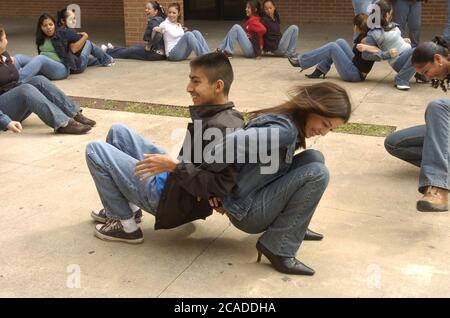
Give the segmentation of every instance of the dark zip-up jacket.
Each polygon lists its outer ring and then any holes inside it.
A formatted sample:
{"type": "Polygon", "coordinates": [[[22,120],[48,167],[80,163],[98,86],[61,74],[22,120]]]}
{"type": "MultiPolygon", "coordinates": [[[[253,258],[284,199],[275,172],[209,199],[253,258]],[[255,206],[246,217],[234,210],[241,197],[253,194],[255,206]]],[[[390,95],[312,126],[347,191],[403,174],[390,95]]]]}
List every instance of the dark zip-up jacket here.
{"type": "Polygon", "coordinates": [[[236,183],[236,171],[232,165],[226,166],[221,171],[213,172],[198,168],[203,162],[203,155],[196,160],[194,153],[200,150],[202,155],[206,146],[210,147],[222,139],[210,141],[202,138],[205,131],[209,128],[216,128],[224,137],[229,128],[236,129],[244,127],[244,121],[242,115],[234,109],[234,103],[228,103],[223,105],[191,106],[190,110],[192,122],[188,124],[186,137],[180,155],[182,159],[174,172],[169,175],[162,193],[156,215],[155,230],[173,228],[198,219],[204,219],[212,214],[212,209],[207,201],[213,197],[223,197],[231,192],[236,183]],[[190,154],[183,154],[183,149],[190,150],[190,154]],[[194,125],[201,128],[194,131],[194,125]]]}
{"type": "Polygon", "coordinates": [[[265,26],[267,31],[264,35],[264,46],[263,50],[267,52],[273,52],[277,50],[282,36],[280,25],[280,22],[277,20],[273,20],[272,18],[265,14],[261,17],[261,23],[265,26]]]}

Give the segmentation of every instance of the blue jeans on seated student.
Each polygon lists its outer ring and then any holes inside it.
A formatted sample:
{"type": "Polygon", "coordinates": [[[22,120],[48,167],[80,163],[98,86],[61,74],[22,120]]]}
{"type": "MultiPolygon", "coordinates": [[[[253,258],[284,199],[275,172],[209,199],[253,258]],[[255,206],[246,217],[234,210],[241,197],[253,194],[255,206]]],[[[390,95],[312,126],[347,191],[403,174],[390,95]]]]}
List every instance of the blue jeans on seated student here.
{"type": "Polygon", "coordinates": [[[190,31],[186,32],[179,40],[173,49],[168,53],[167,59],[171,61],[179,61],[187,59],[193,50],[197,56],[200,56],[209,53],[209,49],[208,45],[206,41],[200,32],[195,30],[191,32],[190,31]]]}
{"type": "Polygon", "coordinates": [[[252,44],[242,26],[235,24],[230,30],[222,41],[218,46],[218,48],[226,51],[234,55],[234,44],[237,40],[241,48],[242,52],[245,57],[255,57],[255,53],[252,44]]]}
{"type": "Polygon", "coordinates": [[[37,114],[40,119],[47,125],[56,130],[64,125],[81,110],[73,101],[72,101],[59,89],[51,82],[43,76],[39,75],[31,78],[26,82],[1,95],[0,96],[0,110],[14,121],[23,121],[32,113],[37,114]]]}
{"type": "Polygon", "coordinates": [[[81,65],[78,69],[73,71],[73,73],[82,73],[89,66],[99,65],[106,66],[112,62],[112,57],[107,54],[102,50],[90,41],[86,41],[86,42],[80,54],[81,61],[81,65]]]}
{"type": "Polygon", "coordinates": [[[134,59],[139,60],[154,61],[161,60],[165,59],[165,55],[158,54],[152,51],[146,51],[145,46],[141,45],[135,45],[137,46],[123,47],[116,47],[111,49],[107,49],[106,52],[109,55],[114,58],[125,59],[134,59]]]}
{"type": "Polygon", "coordinates": [[[259,239],[260,243],[276,255],[294,258],[304,238],[306,231],[317,206],[329,182],[329,173],[324,164],[324,156],[317,150],[306,150],[294,156],[288,171],[282,174],[275,180],[257,192],[252,199],[253,204],[247,214],[242,220],[238,220],[229,215],[232,224],[246,233],[264,233],[259,239]]]}
{"type": "Polygon", "coordinates": [[[316,65],[322,73],[327,74],[334,62],[337,72],[344,81],[354,82],[358,82],[362,81],[361,76],[359,71],[353,63],[352,60],[354,56],[352,50],[346,41],[342,39],[339,39],[334,42],[329,43],[321,47],[306,53],[299,55],[299,62],[302,69],[306,69],[316,65]]]}
{"type": "Polygon", "coordinates": [[[409,82],[416,72],[411,62],[411,58],[415,48],[412,48],[408,50],[401,53],[396,59],[392,66],[397,73],[395,80],[395,85],[409,85],[409,82]]]}
{"type": "Polygon", "coordinates": [[[42,75],[46,77],[51,80],[59,80],[67,78],[69,74],[69,70],[63,63],[55,61],[44,55],[40,55],[33,57],[28,56],[20,54],[15,55],[16,63],[16,68],[18,69],[20,76],[20,81],[24,82],[28,80],[32,77],[38,75],[42,75]]]}
{"type": "Polygon", "coordinates": [[[276,56],[287,56],[294,55],[296,52],[299,32],[299,28],[295,25],[291,25],[283,34],[279,44],[277,50],[273,52],[276,56]]]}
{"type": "Polygon", "coordinates": [[[427,186],[434,186],[450,190],[449,177],[449,168],[450,160],[449,156],[450,124],[450,99],[433,100],[428,106],[425,115],[425,120],[426,124],[405,129],[395,132],[388,136],[385,141],[385,148],[391,155],[410,163],[420,168],[419,187],[419,191],[423,191],[423,188],[427,186]]]}
{"type": "Polygon", "coordinates": [[[133,213],[128,204],[133,203],[151,214],[155,214],[159,203],[160,195],[160,189],[158,189],[158,176],[154,176],[143,181],[138,177],[134,175],[135,166],[138,161],[144,159],[144,154],[165,154],[165,151],[150,141],[144,139],[125,125],[116,124],[112,126],[107,136],[106,142],[98,141],[88,144],[86,150],[86,161],[90,172],[93,178],[102,203],[108,217],[113,219],[124,220],[129,219],[133,217],[133,213]]]}

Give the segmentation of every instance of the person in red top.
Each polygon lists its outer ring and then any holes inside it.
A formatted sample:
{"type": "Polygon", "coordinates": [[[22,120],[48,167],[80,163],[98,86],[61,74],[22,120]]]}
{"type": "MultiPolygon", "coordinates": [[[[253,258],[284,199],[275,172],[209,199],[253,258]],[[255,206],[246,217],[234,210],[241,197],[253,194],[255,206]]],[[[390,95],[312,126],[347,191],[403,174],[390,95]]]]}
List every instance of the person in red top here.
{"type": "Polygon", "coordinates": [[[245,12],[248,18],[243,28],[237,24],[233,26],[219,45],[217,50],[221,51],[229,57],[232,57],[234,53],[234,45],[237,40],[245,57],[253,58],[261,56],[262,50],[264,46],[264,35],[266,32],[266,27],[262,24],[260,20],[261,6],[258,0],[247,1],[245,12]]]}

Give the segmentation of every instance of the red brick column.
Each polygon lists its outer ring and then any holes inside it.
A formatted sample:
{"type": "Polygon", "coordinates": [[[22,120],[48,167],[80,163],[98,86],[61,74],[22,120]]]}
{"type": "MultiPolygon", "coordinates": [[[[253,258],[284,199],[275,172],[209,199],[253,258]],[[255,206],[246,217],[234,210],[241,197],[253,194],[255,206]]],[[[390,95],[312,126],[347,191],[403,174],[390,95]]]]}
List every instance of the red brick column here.
{"type": "MultiPolygon", "coordinates": [[[[147,19],[144,11],[147,0],[123,0],[124,18],[124,25],[125,37],[126,45],[141,44],[142,42],[142,37],[146,27],[147,23],[147,19]]],[[[175,1],[169,0],[160,0],[159,2],[167,11],[167,5],[175,1]]],[[[183,0],[179,1],[176,1],[180,4],[183,12],[183,0]]]]}

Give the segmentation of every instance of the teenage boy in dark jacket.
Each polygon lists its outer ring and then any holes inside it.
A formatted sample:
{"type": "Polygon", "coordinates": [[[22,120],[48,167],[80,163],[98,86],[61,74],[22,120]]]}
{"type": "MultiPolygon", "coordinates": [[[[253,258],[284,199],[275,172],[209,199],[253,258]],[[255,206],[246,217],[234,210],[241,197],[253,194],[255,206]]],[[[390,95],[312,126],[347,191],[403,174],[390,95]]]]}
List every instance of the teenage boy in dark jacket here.
{"type": "Polygon", "coordinates": [[[141,208],[156,216],[155,229],[170,229],[197,219],[204,219],[212,213],[208,200],[215,197],[222,197],[231,192],[236,183],[236,173],[231,165],[218,173],[211,172],[198,168],[203,162],[203,152],[208,144],[212,145],[234,129],[243,127],[244,123],[242,116],[233,109],[233,103],[228,101],[228,94],[233,78],[233,70],[227,57],[221,53],[211,53],[198,57],[191,61],[190,81],[186,90],[191,94],[194,105],[189,108],[193,122],[188,125],[183,147],[178,160],[171,158],[164,150],[153,143],[144,139],[124,125],[114,125],[109,131],[106,142],[93,142],[88,145],[86,151],[86,161],[99,193],[104,209],[91,214],[96,221],[103,223],[96,226],[95,235],[101,239],[134,243],[143,243],[143,233],[137,225],[142,215],[141,208]],[[219,131],[222,135],[211,142],[202,136],[208,128],[215,136],[219,131]]]}

